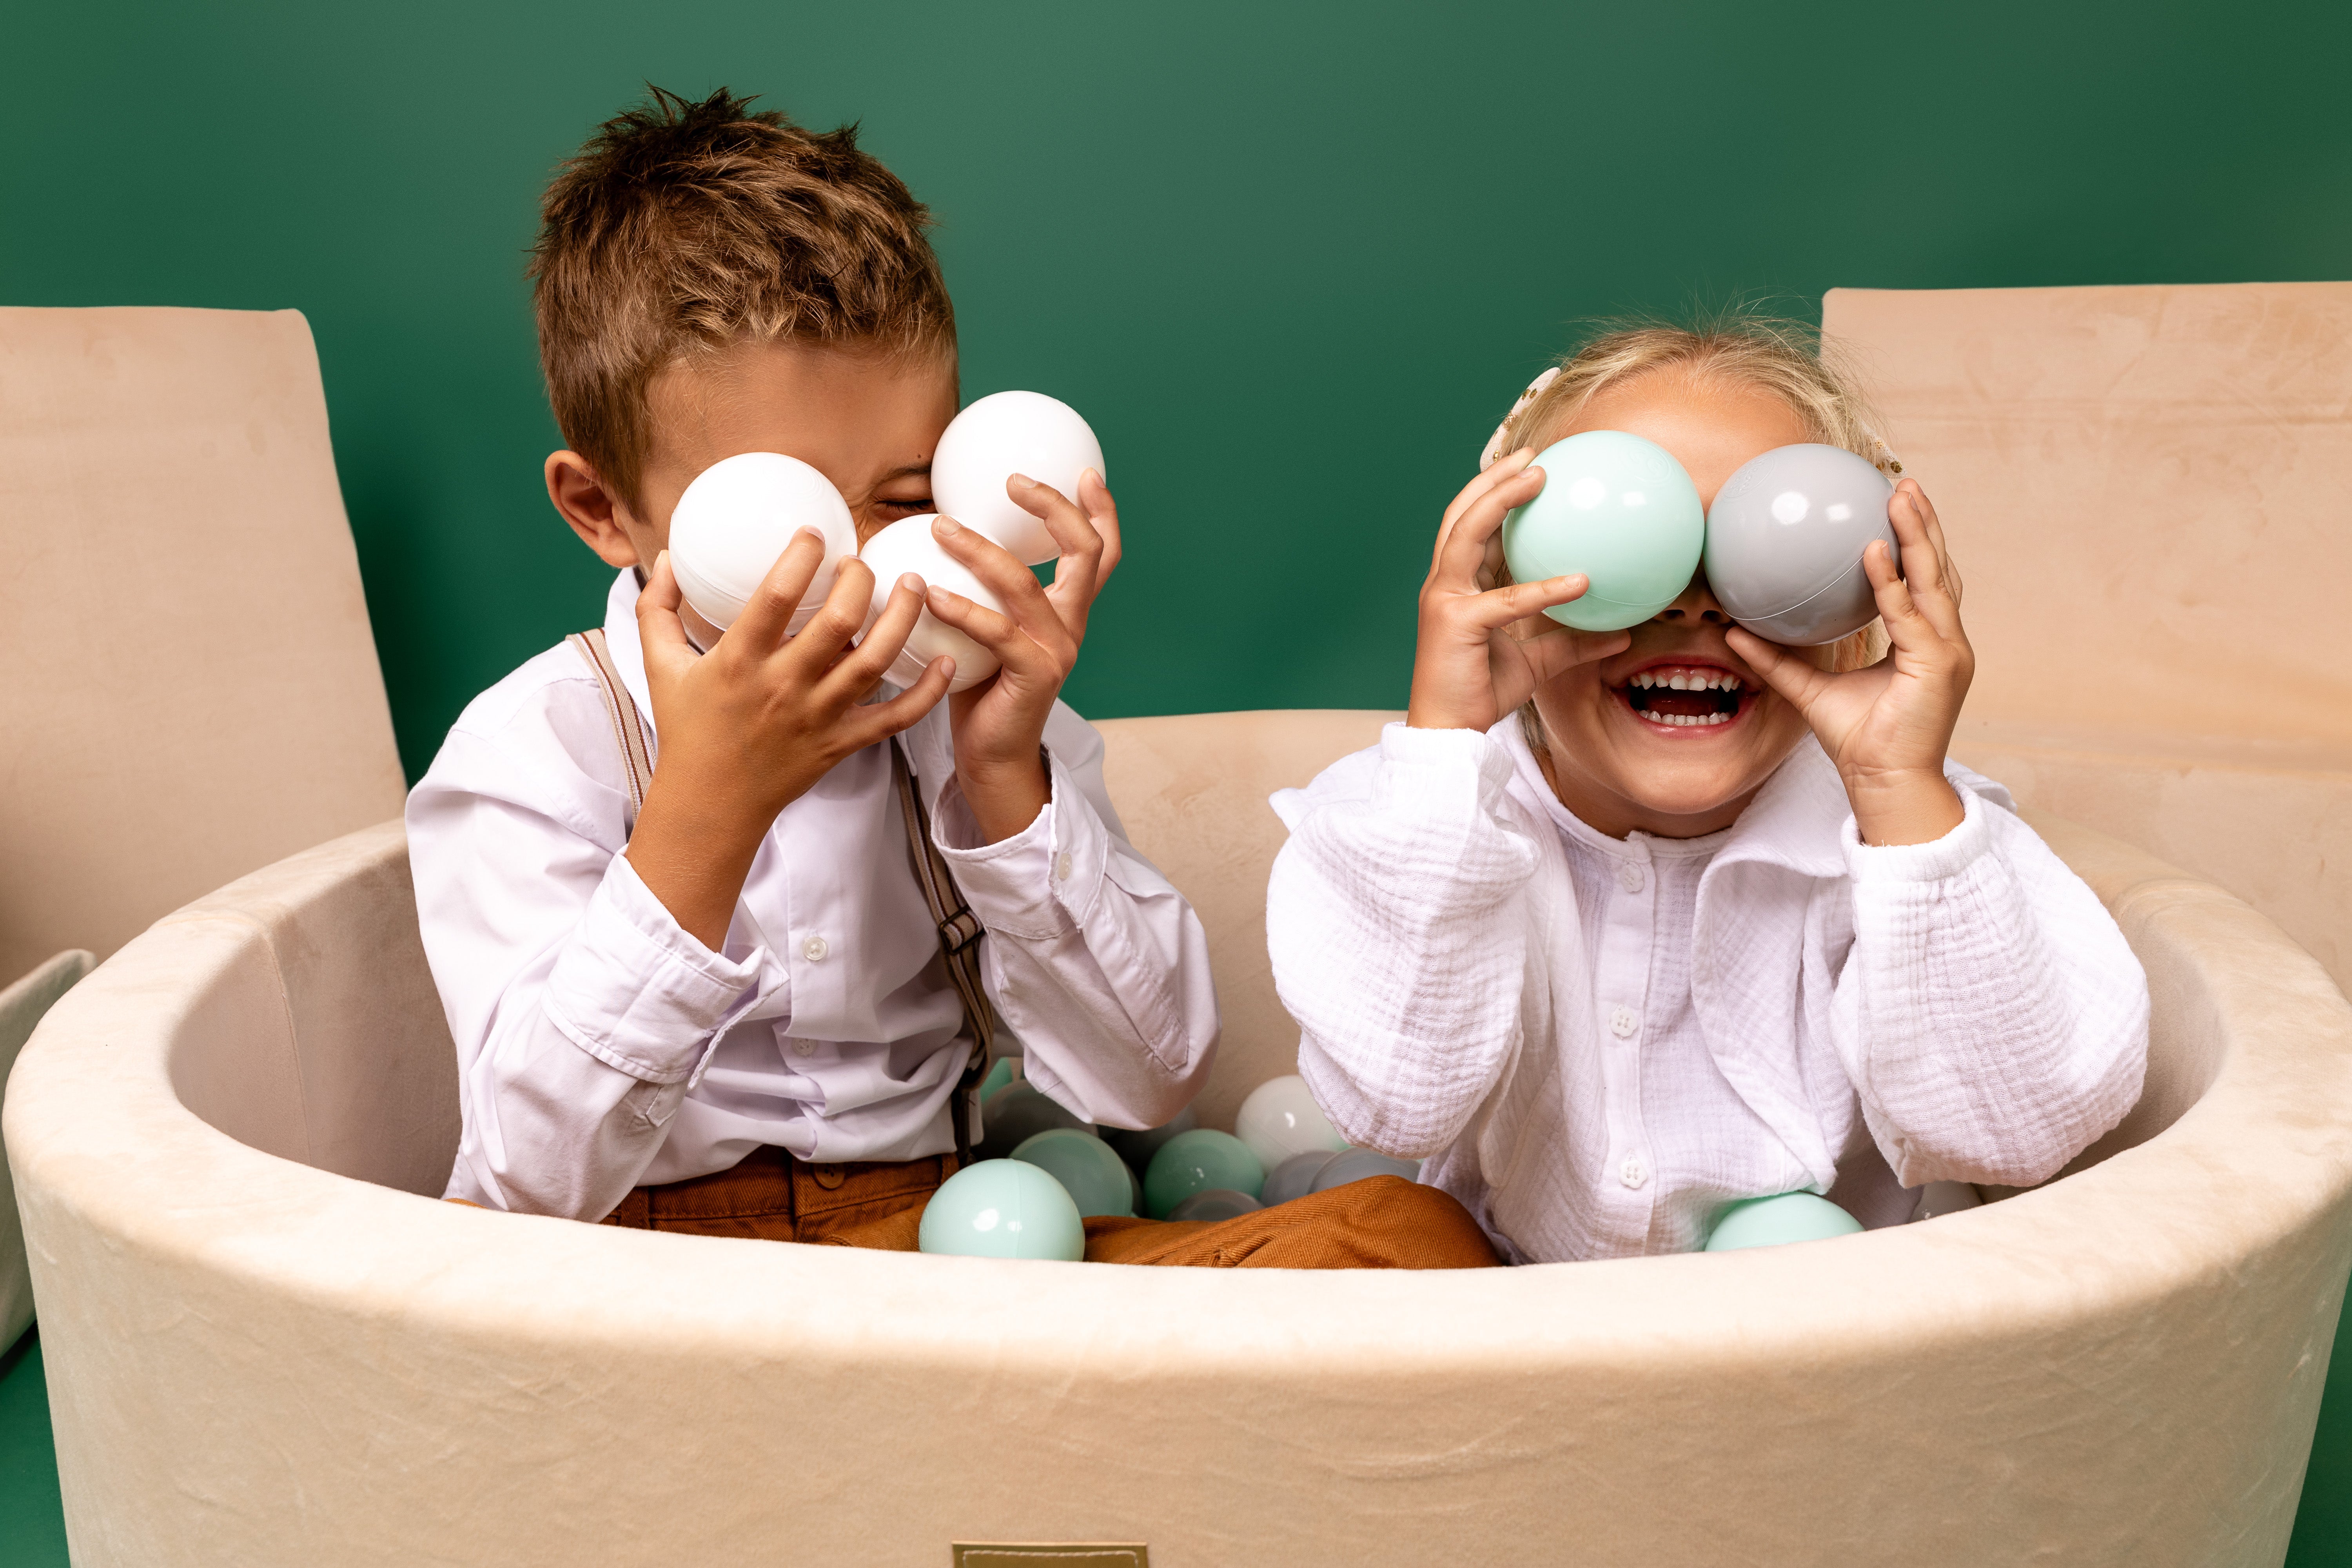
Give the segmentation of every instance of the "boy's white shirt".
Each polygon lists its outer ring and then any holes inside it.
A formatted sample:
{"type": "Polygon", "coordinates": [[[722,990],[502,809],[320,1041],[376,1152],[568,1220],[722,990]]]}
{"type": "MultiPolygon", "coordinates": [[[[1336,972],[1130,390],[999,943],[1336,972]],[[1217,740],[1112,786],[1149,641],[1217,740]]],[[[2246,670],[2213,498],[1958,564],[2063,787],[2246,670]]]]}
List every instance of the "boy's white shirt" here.
{"type": "MultiPolygon", "coordinates": [[[[464,1131],[446,1195],[498,1208],[599,1219],[635,1186],[724,1171],[765,1143],[814,1161],[900,1160],[953,1148],[947,1102],[968,1049],[933,923],[914,877],[886,742],[846,759],[780,816],[758,851],[720,954],[687,934],[637,878],[625,856],[627,797],[620,750],[589,667],[568,644],[537,656],[469,704],[408,802],[406,819],[422,934],[458,1053],[464,1131]]],[[[1045,728],[1053,800],[1024,833],[984,847],[955,783],[945,703],[903,735],[941,851],[990,935],[981,943],[987,991],[1024,1047],[1026,1079],[1080,1116],[1114,1126],[1155,1126],[1190,1100],[1212,1062],[1220,1026],[1202,928],[1183,898],[1128,844],[1102,783],[1100,735],[1058,702],[1045,728]]],[[[614,665],[652,730],[631,573],[622,572],[609,595],[604,628],[614,665]]]]}
{"type": "Polygon", "coordinates": [[[1727,1201],[1794,1190],[1830,1191],[1874,1225],[1908,1217],[1904,1188],[1942,1179],[2026,1185],[2045,1179],[2120,1119],[2138,1097],[2147,1056],[2146,975],[2100,901],[2019,818],[2000,785],[1950,763],[1965,820],[1943,839],[1913,847],[1864,846],[1834,766],[1808,737],[1729,829],[1699,846],[1646,837],[1606,840],[1559,807],[1511,716],[1489,732],[1387,727],[1379,744],[1272,798],[1292,835],[1276,862],[1267,906],[1269,945],[1281,1000],[1302,1026],[1301,1073],[1349,1141],[1427,1163],[1422,1178],[1455,1194],[1517,1259],[1551,1261],[1689,1249],[1727,1201]],[[1659,917],[1661,883],[1694,879],[1678,921],[1659,917]]]}

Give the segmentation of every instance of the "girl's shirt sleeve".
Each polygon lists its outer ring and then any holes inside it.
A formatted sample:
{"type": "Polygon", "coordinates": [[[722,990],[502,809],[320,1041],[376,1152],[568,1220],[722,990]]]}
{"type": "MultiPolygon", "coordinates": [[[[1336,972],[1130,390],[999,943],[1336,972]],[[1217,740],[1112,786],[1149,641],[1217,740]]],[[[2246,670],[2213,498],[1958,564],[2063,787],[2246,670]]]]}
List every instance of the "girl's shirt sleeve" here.
{"type": "Polygon", "coordinates": [[[1945,1179],[2026,1186],[2047,1179],[2126,1115],[2140,1093],[2147,1056],[2149,1000],[2144,970],[2098,899],[2020,818],[1961,784],[1964,821],[1942,838],[1916,846],[1870,847],[1847,820],[1843,837],[1852,884],[1854,940],[1835,984],[1832,1037],[1879,1146],[1905,1186],[1945,1179]]]}
{"type": "Polygon", "coordinates": [[[1378,747],[1334,764],[1304,791],[1283,791],[1273,803],[1292,831],[1272,870],[1267,910],[1268,947],[1280,999],[1301,1027],[1300,1072],[1340,1133],[1351,1142],[1407,1158],[1427,1157],[1454,1142],[1520,1050],[1528,931],[1528,889],[1540,856],[1504,799],[1513,765],[1503,749],[1480,731],[1424,730],[1390,723],[1378,747]]]}

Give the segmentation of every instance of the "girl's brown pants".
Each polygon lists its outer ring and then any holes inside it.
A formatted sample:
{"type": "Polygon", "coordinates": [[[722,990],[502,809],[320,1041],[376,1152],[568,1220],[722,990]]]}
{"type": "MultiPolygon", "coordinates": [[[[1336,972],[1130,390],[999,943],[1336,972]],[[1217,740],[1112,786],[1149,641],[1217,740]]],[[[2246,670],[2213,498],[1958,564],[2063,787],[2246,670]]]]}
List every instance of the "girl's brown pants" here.
{"type": "MultiPolygon", "coordinates": [[[[1223,1221],[1175,1222],[1102,1216],[1086,1220],[1087,1262],[1212,1267],[1435,1268],[1492,1266],[1500,1261],[1476,1222],[1450,1194],[1393,1176],[1381,1175],[1223,1221]]],[[[638,1228],[898,1250],[915,1250],[920,1216],[930,1194],[956,1167],[952,1154],[907,1162],[813,1164],[765,1146],[728,1172],[633,1191],[604,1224],[638,1228]]]]}

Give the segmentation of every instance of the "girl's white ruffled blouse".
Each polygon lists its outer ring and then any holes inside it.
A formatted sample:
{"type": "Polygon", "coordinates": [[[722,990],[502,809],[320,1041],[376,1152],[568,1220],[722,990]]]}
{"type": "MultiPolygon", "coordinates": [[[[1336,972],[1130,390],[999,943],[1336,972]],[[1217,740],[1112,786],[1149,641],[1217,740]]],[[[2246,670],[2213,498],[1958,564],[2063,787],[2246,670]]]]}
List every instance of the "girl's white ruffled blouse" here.
{"type": "Polygon", "coordinates": [[[1965,819],[1941,840],[1877,848],[1861,842],[1835,768],[1809,737],[1728,830],[1696,840],[1603,837],[1559,806],[1511,717],[1488,732],[1388,727],[1380,744],[1273,798],[1292,834],[1276,863],[1268,904],[1269,947],[1281,999],[1302,1027],[1301,1073],[1349,1141],[1427,1162],[1423,1178],[1461,1198],[1510,1256],[1529,1262],[1688,1250],[1729,1201],[1793,1190],[1826,1191],[1872,1226],[1907,1218],[1911,1187],[1941,1179],[2022,1185],[2044,1180],[2121,1119],[2137,1098],[2145,1068],[2148,1006],[2143,970],[2099,900],[2023,823],[1999,784],[1948,763],[1965,819]]]}

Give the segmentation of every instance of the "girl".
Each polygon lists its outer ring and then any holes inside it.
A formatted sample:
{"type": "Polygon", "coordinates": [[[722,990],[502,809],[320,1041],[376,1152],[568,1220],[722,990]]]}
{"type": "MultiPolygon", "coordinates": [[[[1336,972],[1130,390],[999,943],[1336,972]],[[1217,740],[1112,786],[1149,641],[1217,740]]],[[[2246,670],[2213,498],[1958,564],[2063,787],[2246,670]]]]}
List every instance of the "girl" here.
{"type": "Polygon", "coordinates": [[[2124,1116],[2141,1089],[2147,1017],[2145,974],[2096,898],[2015,815],[2008,793],[1945,755],[1972,671],[1957,575],[1937,514],[1916,479],[1901,479],[1890,508],[1902,561],[1874,542],[1864,559],[1882,623],[1826,649],[1781,648],[1733,626],[1698,575],[1674,605],[1629,632],[1580,633],[1539,616],[1585,591],[1583,576],[1501,586],[1500,523],[1544,486],[1532,454],[1572,433],[1608,428],[1647,437],[1681,461],[1706,503],[1743,462],[1789,443],[1833,443],[1900,471],[1862,423],[1854,394],[1792,328],[1745,320],[1698,331],[1648,326],[1598,337],[1528,391],[1488,450],[1504,451],[1446,509],[1423,592],[1410,712],[1378,744],[1274,801],[1291,830],[1269,889],[1269,943],[1281,998],[1302,1026],[1301,1072],[1349,1141],[1427,1163],[1423,1179],[1459,1197],[1510,1259],[1543,1262],[1692,1249],[1730,1202],[1799,1189],[1827,1194],[1870,1226],[1907,1218],[1917,1185],[1938,1179],[2026,1185],[2045,1180],[2124,1116]]]}

